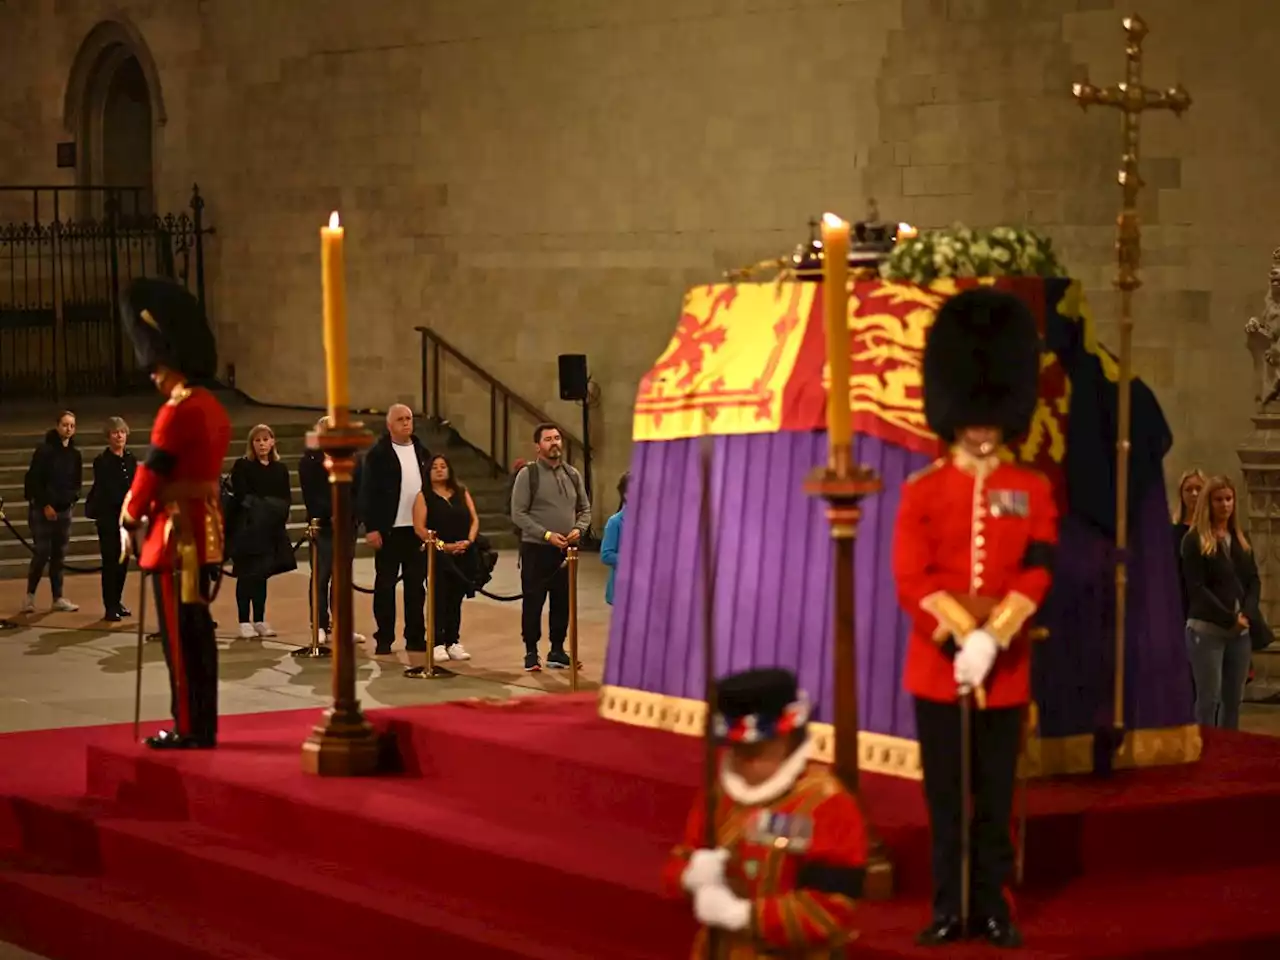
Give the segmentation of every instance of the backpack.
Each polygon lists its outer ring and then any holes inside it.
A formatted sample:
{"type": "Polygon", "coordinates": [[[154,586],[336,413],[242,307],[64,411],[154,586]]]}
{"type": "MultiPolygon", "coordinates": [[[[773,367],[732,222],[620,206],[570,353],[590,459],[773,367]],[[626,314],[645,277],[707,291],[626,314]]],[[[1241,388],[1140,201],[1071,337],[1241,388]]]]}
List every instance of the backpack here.
{"type": "MultiPolygon", "coordinates": [[[[529,493],[527,506],[530,510],[536,498],[540,480],[540,471],[536,469],[537,459],[525,463],[512,473],[508,491],[508,504],[510,505],[516,482],[521,472],[529,471],[528,489],[529,493]]],[[[564,464],[565,468],[574,485],[576,495],[580,500],[584,495],[581,478],[577,470],[568,464],[564,464]]],[[[513,531],[517,537],[521,536],[522,532],[514,519],[514,511],[511,515],[513,531]]]]}

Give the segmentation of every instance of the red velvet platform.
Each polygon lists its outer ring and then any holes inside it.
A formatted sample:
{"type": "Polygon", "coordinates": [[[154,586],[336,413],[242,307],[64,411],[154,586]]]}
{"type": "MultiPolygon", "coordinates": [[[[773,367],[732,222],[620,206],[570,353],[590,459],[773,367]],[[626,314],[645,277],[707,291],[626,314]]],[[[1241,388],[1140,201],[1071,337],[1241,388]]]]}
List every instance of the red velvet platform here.
{"type": "MultiPolygon", "coordinates": [[[[685,956],[693,927],[686,905],[660,899],[656,881],[666,851],[679,832],[699,773],[699,741],[599,721],[591,695],[377,711],[372,719],[393,736],[402,772],[367,780],[321,780],[301,774],[299,746],[317,710],[226,718],[218,751],[157,755],[132,744],[128,726],[72,729],[0,736],[0,936],[56,960],[324,960],[352,955],[388,960],[426,956],[462,960],[668,960],[685,956]]],[[[1110,781],[1074,780],[1033,786],[1027,887],[1018,898],[1029,958],[1223,958],[1272,956],[1280,945],[1280,849],[1268,839],[1280,814],[1280,741],[1245,735],[1208,735],[1204,760],[1196,766],[1120,774],[1110,781]]],[[[867,776],[865,789],[873,818],[896,857],[902,896],[892,903],[867,905],[855,957],[939,956],[910,946],[913,932],[927,919],[927,830],[917,783],[867,776]]],[[[946,950],[947,958],[991,955],[985,948],[946,950]]]]}

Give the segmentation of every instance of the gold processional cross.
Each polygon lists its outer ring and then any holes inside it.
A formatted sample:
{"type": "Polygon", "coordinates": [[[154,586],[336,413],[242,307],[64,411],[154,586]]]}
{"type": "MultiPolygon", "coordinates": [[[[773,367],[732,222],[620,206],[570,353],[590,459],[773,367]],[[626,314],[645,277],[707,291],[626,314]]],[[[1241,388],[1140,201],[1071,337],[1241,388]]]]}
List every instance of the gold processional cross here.
{"type": "Polygon", "coordinates": [[[1131,412],[1131,387],[1132,293],[1139,287],[1140,235],[1137,204],[1142,182],[1139,172],[1140,118],[1146,110],[1170,110],[1178,117],[1191,106],[1191,97],[1181,84],[1162,92],[1145,88],[1142,83],[1143,54],[1142,45],[1149,29],[1141,17],[1134,15],[1125,18],[1127,67],[1125,81],[1103,89],[1086,82],[1073,84],[1072,93],[1082,107],[1105,106],[1120,109],[1123,119],[1124,147],[1118,179],[1122,189],[1123,207],[1118,219],[1116,249],[1118,269],[1114,284],[1120,292],[1118,415],[1116,477],[1116,545],[1115,662],[1113,718],[1114,750],[1124,743],[1125,635],[1127,570],[1126,563],[1131,412]]]}

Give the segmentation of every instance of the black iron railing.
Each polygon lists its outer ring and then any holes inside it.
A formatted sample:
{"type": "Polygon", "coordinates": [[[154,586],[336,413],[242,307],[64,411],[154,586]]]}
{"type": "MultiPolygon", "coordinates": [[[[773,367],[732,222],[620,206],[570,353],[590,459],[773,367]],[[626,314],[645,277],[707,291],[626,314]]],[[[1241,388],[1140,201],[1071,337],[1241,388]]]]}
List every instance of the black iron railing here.
{"type": "Polygon", "coordinates": [[[120,294],[134,278],[145,276],[167,277],[183,283],[205,304],[204,240],[214,231],[203,222],[204,200],[195,186],[186,211],[161,215],[139,212],[140,188],[9,188],[9,192],[32,191],[32,219],[0,224],[0,401],[7,397],[55,397],[93,393],[119,393],[147,385],[145,372],[137,370],[120,326],[120,294]],[[104,209],[100,217],[73,218],[61,191],[98,191],[104,209]],[[48,198],[42,191],[55,190],[48,198]]]}
{"type": "MultiPolygon", "coordinates": [[[[515,392],[430,328],[419,325],[416,329],[420,337],[422,402],[424,415],[438,422],[451,422],[452,418],[442,402],[447,393],[442,387],[445,372],[451,364],[473,377],[480,390],[487,391],[489,403],[488,447],[475,442],[475,429],[469,430],[467,439],[492,461],[496,475],[500,475],[511,469],[511,439],[513,426],[530,428],[544,422],[555,422],[551,416],[515,392]]],[[[577,465],[584,447],[580,438],[560,427],[566,460],[577,465]]],[[[521,449],[528,450],[533,446],[529,432],[523,431],[518,436],[521,449]]],[[[461,417],[465,411],[458,411],[456,416],[461,417]]]]}

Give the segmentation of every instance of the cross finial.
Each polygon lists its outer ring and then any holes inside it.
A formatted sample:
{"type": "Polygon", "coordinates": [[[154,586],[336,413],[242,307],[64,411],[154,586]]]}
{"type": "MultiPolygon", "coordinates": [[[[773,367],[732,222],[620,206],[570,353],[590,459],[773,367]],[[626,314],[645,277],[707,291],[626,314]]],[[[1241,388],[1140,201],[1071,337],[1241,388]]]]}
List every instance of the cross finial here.
{"type": "Polygon", "coordinates": [[[1129,291],[1137,289],[1141,282],[1137,274],[1140,256],[1140,230],[1136,211],[1138,194],[1143,184],[1139,172],[1140,138],[1140,116],[1146,110],[1165,109],[1179,116],[1191,106],[1191,97],[1180,84],[1163,91],[1143,87],[1143,42],[1148,33],[1148,25],[1135,13],[1122,21],[1126,34],[1126,80],[1102,89],[1085,80],[1072,85],[1073,95],[1082,108],[1105,106],[1120,109],[1123,117],[1124,145],[1118,179],[1123,191],[1123,209],[1118,222],[1117,252],[1119,268],[1115,283],[1119,289],[1129,291]]]}

